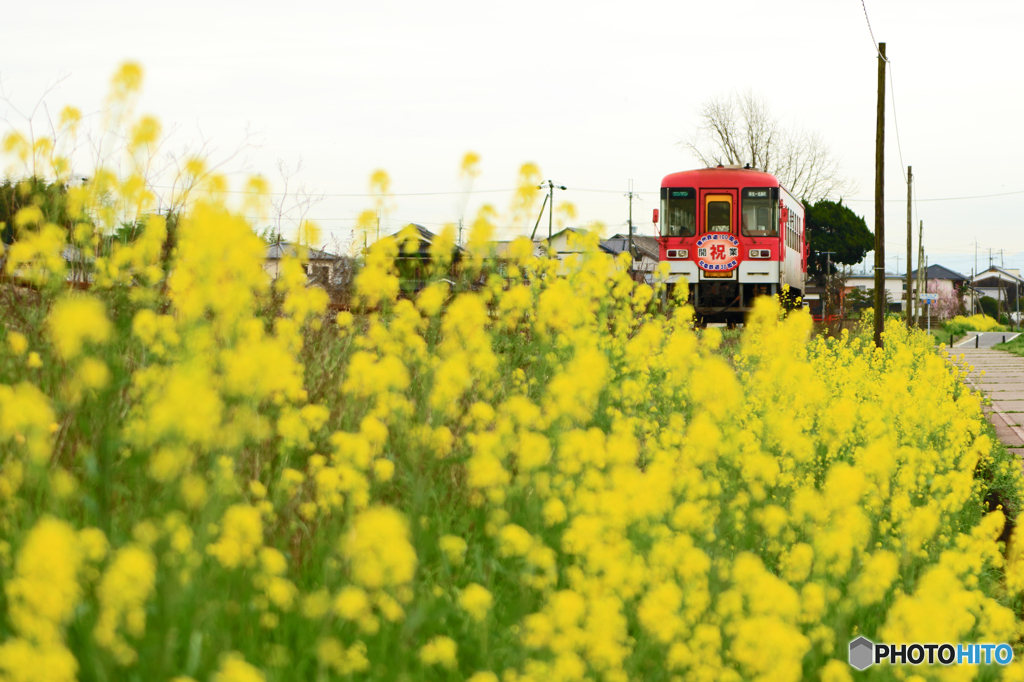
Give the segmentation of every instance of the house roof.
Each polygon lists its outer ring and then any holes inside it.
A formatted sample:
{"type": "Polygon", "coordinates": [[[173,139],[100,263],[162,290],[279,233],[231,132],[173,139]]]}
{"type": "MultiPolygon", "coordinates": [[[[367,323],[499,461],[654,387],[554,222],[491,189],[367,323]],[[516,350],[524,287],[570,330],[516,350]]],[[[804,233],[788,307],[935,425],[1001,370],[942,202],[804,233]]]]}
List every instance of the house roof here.
{"type": "MultiPolygon", "coordinates": [[[[418,233],[418,247],[413,253],[408,253],[403,250],[398,254],[397,258],[412,258],[421,259],[430,257],[430,248],[438,238],[438,234],[432,232],[425,227],[415,223],[408,223],[400,230],[381,239],[397,239],[402,232],[409,227],[413,227],[418,233]]],[[[458,255],[466,250],[458,244],[453,244],[453,251],[455,259],[462,256],[458,255]]]]}
{"type": "MultiPolygon", "coordinates": [[[[634,245],[641,257],[646,257],[655,261],[659,261],[659,249],[657,239],[653,237],[649,237],[634,235],[633,238],[634,245]]],[[[628,235],[617,234],[614,236],[600,242],[601,246],[610,252],[615,254],[628,252],[629,239],[628,235]]]]}
{"type": "MultiPolygon", "coordinates": [[[[639,235],[633,235],[633,244],[641,255],[656,261],[659,257],[659,250],[656,237],[646,237],[639,235]]],[[[629,250],[630,235],[616,235],[604,241],[609,243],[613,242],[617,244],[621,242],[625,245],[618,249],[615,253],[621,253],[629,250]]]]}
{"type": "MultiPolygon", "coordinates": [[[[266,255],[266,260],[278,260],[285,257],[297,257],[297,246],[291,242],[281,241],[268,245],[266,255]]],[[[318,249],[310,248],[306,248],[306,260],[336,260],[338,256],[318,249]]]]}
{"type": "MultiPolygon", "coordinates": [[[[867,279],[874,280],[874,274],[867,272],[863,273],[854,273],[847,275],[846,280],[854,279],[867,279]]],[[[905,279],[905,273],[901,274],[900,273],[884,272],[884,279],[905,279]]]]}
{"type": "MultiPolygon", "coordinates": [[[[588,230],[580,228],[566,227],[552,234],[551,239],[553,240],[559,237],[565,233],[570,232],[580,235],[584,235],[588,234],[588,230]]],[[[534,241],[536,242],[543,242],[547,240],[547,238],[543,237],[534,241]]]]}
{"type": "Polygon", "coordinates": [[[420,235],[420,239],[425,241],[431,245],[437,237],[437,235],[421,225],[414,223],[408,223],[405,227],[411,226],[415,228],[420,235]]]}
{"type": "MultiPolygon", "coordinates": [[[[954,280],[965,281],[969,278],[957,272],[951,270],[939,264],[934,264],[927,267],[925,273],[926,279],[932,280],[936,279],[947,280],[954,280]]],[[[913,270],[910,276],[917,277],[917,270],[913,270]]]]}
{"type": "Polygon", "coordinates": [[[1024,283],[1024,279],[1013,272],[997,266],[990,266],[990,268],[975,275],[972,281],[976,286],[979,282],[991,279],[1006,280],[1020,283],[1024,283]]]}

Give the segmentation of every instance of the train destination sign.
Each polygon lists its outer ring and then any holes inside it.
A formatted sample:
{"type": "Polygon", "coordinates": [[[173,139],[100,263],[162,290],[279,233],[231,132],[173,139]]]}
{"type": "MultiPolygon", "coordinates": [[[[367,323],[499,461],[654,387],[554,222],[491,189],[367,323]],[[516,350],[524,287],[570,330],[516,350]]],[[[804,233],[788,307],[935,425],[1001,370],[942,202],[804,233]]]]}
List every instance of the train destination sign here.
{"type": "Polygon", "coordinates": [[[697,266],[707,272],[726,272],[735,269],[738,265],[739,240],[731,234],[720,234],[716,233],[703,235],[696,243],[697,259],[697,266]]]}

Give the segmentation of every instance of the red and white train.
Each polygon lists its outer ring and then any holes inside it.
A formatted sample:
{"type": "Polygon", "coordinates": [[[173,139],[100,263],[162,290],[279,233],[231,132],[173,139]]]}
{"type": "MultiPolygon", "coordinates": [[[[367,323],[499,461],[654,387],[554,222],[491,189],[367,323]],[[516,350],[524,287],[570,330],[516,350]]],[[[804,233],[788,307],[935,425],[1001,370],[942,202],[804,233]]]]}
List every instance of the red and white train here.
{"type": "Polygon", "coordinates": [[[670,285],[687,285],[691,302],[700,322],[741,322],[757,296],[779,294],[786,284],[793,299],[804,294],[807,268],[807,248],[803,204],[782,186],[776,176],[748,167],[719,167],[668,174],[662,181],[660,207],[654,211],[654,222],[659,225],[660,260],[670,263],[670,285]]]}

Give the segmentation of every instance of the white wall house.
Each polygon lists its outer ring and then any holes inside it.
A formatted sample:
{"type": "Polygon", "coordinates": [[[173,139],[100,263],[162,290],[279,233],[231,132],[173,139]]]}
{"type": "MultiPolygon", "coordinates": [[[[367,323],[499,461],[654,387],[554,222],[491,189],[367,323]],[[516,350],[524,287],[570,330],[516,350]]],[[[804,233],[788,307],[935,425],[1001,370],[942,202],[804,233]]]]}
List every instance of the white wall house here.
{"type": "MultiPolygon", "coordinates": [[[[889,300],[894,303],[900,303],[902,300],[906,275],[902,274],[885,272],[884,287],[889,294],[889,300]]],[[[848,293],[855,289],[868,290],[872,290],[876,287],[873,273],[854,273],[847,276],[845,290],[848,293]]]]}

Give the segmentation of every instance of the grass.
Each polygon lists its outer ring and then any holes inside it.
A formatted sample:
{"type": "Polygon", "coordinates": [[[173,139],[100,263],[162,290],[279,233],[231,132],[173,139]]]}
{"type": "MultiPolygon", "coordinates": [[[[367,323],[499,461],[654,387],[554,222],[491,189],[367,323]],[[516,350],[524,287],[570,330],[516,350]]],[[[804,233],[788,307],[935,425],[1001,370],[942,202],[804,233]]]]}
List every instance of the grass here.
{"type": "Polygon", "coordinates": [[[1000,343],[993,346],[994,349],[1009,352],[1016,355],[1024,357],[1024,334],[1022,334],[1005,343],[1000,343]]]}
{"type": "Polygon", "coordinates": [[[998,437],[994,427],[989,421],[985,419],[983,429],[994,444],[988,461],[981,463],[975,473],[975,478],[981,482],[985,489],[984,499],[991,512],[1000,506],[1006,516],[1006,525],[999,539],[1007,543],[1016,524],[1024,501],[1013,476],[1009,473],[1009,469],[1020,466],[1020,456],[1010,451],[1011,447],[1002,443],[998,437]]]}

